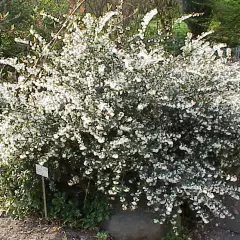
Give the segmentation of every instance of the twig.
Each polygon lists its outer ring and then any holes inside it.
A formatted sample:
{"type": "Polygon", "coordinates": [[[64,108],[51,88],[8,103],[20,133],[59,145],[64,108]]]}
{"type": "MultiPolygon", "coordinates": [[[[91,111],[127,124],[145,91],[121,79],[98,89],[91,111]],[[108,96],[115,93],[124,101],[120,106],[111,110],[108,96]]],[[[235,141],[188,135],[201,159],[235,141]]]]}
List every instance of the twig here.
{"type": "Polygon", "coordinates": [[[85,210],[87,198],[89,192],[90,180],[89,178],[87,188],[85,192],[84,203],[84,207],[83,207],[85,210]]]}
{"type": "Polygon", "coordinates": [[[66,25],[66,24],[70,18],[71,17],[73,16],[78,9],[86,0],[81,0],[83,1],[80,1],[73,11],[72,11],[65,21],[62,25],[60,29],[59,30],[52,39],[47,45],[46,47],[51,46],[49,45],[54,44],[57,39],[57,38],[66,25]]]}
{"type": "MultiPolygon", "coordinates": [[[[78,3],[78,4],[75,8],[70,14],[64,22],[61,27],[55,35],[51,40],[45,47],[46,48],[53,44],[54,44],[57,39],[57,38],[66,25],[68,21],[75,13],[82,4],[83,3],[87,0],[82,0],[82,1],[78,3]]],[[[40,58],[39,57],[35,63],[35,67],[38,63],[42,58],[42,55],[40,58]]],[[[41,72],[40,70],[39,74],[41,72]]]]}

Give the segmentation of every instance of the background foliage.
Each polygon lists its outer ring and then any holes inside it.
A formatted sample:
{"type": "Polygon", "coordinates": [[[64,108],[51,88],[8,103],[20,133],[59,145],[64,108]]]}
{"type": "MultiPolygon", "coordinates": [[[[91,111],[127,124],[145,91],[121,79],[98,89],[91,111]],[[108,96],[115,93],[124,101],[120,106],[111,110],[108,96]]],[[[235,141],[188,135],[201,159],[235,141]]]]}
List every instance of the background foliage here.
{"type": "Polygon", "coordinates": [[[218,41],[219,42],[226,42],[229,46],[233,47],[235,46],[239,46],[240,42],[240,14],[239,16],[240,10],[240,1],[238,0],[233,1],[223,0],[219,0],[215,2],[213,10],[213,16],[211,20],[211,27],[216,30],[216,34],[214,35],[213,39],[218,41]]]}
{"type": "MultiPolygon", "coordinates": [[[[213,0],[209,1],[189,0],[155,0],[147,1],[125,0],[123,7],[124,21],[126,25],[131,27],[132,31],[136,31],[139,28],[142,16],[152,9],[157,8],[159,13],[155,20],[154,27],[151,34],[155,34],[158,29],[166,29],[170,30],[174,20],[182,14],[186,14],[194,12],[199,12],[204,13],[204,15],[187,20],[188,29],[196,36],[210,29],[214,29],[216,33],[209,38],[214,41],[223,42],[227,43],[231,47],[235,47],[239,45],[239,29],[240,21],[238,16],[240,11],[240,0],[213,0]]],[[[33,0],[28,1],[20,0],[0,0],[0,11],[1,15],[0,24],[0,51],[1,55],[6,57],[26,54],[28,50],[21,44],[13,42],[15,37],[25,37],[29,36],[29,30],[32,25],[40,31],[43,36],[49,39],[52,31],[56,31],[60,27],[56,22],[42,17],[42,13],[45,12],[61,19],[64,14],[68,14],[76,5],[78,1],[72,0],[43,0],[39,1],[33,0]]],[[[100,16],[108,10],[113,10],[120,1],[115,0],[87,0],[77,12],[77,14],[82,14],[85,12],[91,12],[96,16],[100,16]]],[[[170,43],[176,43],[176,47],[172,47],[179,53],[179,46],[182,46],[183,42],[182,34],[175,36],[175,30],[171,36],[175,39],[170,43]]],[[[185,26],[182,31],[185,32],[185,26]]]]}
{"type": "Polygon", "coordinates": [[[53,16],[61,18],[63,14],[67,14],[68,5],[68,1],[63,0],[59,1],[45,0],[38,1],[32,0],[28,1],[22,0],[0,0],[0,12],[3,16],[0,23],[0,54],[4,57],[12,57],[18,55],[27,54],[28,50],[24,45],[14,42],[15,38],[25,38],[29,36],[29,31],[32,26],[40,32],[45,38],[49,38],[53,30],[57,28],[57,24],[49,19],[44,19],[42,16],[45,10],[48,14],[52,14],[53,16]]]}

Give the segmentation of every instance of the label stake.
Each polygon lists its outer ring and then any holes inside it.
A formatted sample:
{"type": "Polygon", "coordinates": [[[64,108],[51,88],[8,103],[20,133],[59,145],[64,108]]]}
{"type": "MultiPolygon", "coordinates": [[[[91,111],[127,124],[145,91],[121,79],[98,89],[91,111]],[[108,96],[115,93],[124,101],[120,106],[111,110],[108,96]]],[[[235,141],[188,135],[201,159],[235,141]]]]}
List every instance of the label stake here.
{"type": "Polygon", "coordinates": [[[45,167],[40,165],[36,164],[36,173],[42,177],[42,185],[43,195],[44,211],[44,215],[47,220],[47,209],[46,198],[46,194],[45,181],[44,177],[48,178],[48,168],[45,167]]]}
{"type": "Polygon", "coordinates": [[[43,175],[42,177],[42,181],[43,195],[44,209],[45,218],[47,219],[47,207],[46,200],[46,196],[45,183],[43,175]]]}

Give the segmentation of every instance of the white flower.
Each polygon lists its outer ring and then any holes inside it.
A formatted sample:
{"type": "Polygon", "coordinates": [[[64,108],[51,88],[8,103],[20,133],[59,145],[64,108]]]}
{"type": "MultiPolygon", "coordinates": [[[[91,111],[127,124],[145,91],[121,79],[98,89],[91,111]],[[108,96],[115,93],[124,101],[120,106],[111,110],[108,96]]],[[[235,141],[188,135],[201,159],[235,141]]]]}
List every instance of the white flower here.
{"type": "Polygon", "coordinates": [[[201,143],[205,142],[204,141],[202,136],[197,136],[197,140],[201,143]]]}
{"type": "Polygon", "coordinates": [[[105,67],[106,69],[105,65],[100,65],[98,68],[98,72],[100,75],[104,75],[105,67]]]}
{"type": "Polygon", "coordinates": [[[202,219],[205,224],[208,224],[209,222],[209,220],[208,219],[201,216],[202,219]]]}
{"type": "Polygon", "coordinates": [[[103,137],[98,137],[97,140],[99,143],[104,143],[105,142],[105,138],[103,137]]]}
{"type": "Polygon", "coordinates": [[[152,200],[152,196],[148,195],[147,198],[147,200],[151,201],[152,200]]]}
{"type": "Polygon", "coordinates": [[[117,192],[113,190],[110,190],[108,191],[109,195],[116,195],[117,193],[117,192]]]}
{"type": "Polygon", "coordinates": [[[147,177],[146,182],[149,183],[153,182],[153,179],[152,178],[148,178],[147,177]]]}
{"type": "Polygon", "coordinates": [[[125,211],[127,210],[127,205],[123,204],[122,206],[122,210],[125,211]]]}
{"type": "Polygon", "coordinates": [[[177,213],[181,214],[182,212],[182,210],[180,208],[177,212],[177,213]]]}
{"type": "Polygon", "coordinates": [[[119,155],[118,157],[118,154],[114,154],[111,156],[115,159],[118,159],[119,155]]]}
{"type": "Polygon", "coordinates": [[[157,219],[152,220],[155,222],[153,223],[159,223],[159,220],[157,219]]]}
{"type": "Polygon", "coordinates": [[[224,214],[220,214],[219,216],[222,220],[223,218],[224,220],[225,216],[224,214]]]}
{"type": "Polygon", "coordinates": [[[149,23],[152,19],[158,12],[156,8],[152,10],[145,15],[141,24],[142,26],[142,30],[144,33],[149,23]]]}
{"type": "Polygon", "coordinates": [[[207,196],[212,199],[214,198],[214,194],[210,192],[209,193],[208,191],[207,196]]]}
{"type": "Polygon", "coordinates": [[[101,32],[103,28],[106,24],[114,15],[118,15],[118,12],[110,11],[111,12],[107,12],[104,16],[100,18],[99,23],[99,25],[97,29],[96,28],[96,32],[97,34],[101,32]]]}
{"type": "Polygon", "coordinates": [[[237,176],[231,176],[230,181],[235,182],[237,181],[237,176]]]}
{"type": "Polygon", "coordinates": [[[139,111],[143,110],[145,106],[143,104],[139,104],[137,107],[137,108],[139,111]]]}

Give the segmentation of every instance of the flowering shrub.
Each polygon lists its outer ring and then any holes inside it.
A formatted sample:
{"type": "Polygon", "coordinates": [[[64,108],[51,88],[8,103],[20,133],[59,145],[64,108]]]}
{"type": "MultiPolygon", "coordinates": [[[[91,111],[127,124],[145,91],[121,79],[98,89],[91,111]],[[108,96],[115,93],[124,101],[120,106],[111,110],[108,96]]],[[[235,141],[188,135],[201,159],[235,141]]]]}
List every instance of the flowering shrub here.
{"type": "Polygon", "coordinates": [[[209,214],[223,217],[232,215],[221,202],[221,195],[227,195],[238,199],[240,190],[233,182],[237,181],[237,177],[229,172],[230,167],[239,166],[240,148],[240,94],[239,90],[240,70],[239,64],[227,64],[227,57],[222,56],[220,45],[212,45],[204,40],[205,34],[193,40],[189,34],[180,55],[174,56],[164,51],[158,40],[147,44],[144,37],[147,25],[157,11],[153,9],[143,20],[142,28],[137,35],[127,38],[121,26],[122,15],[118,12],[110,12],[98,19],[87,14],[82,20],[73,20],[63,36],[58,35],[63,47],[55,49],[50,46],[36,33],[32,31],[35,41],[29,43],[34,53],[21,60],[2,60],[15,67],[19,73],[18,81],[14,83],[2,82],[0,86],[1,105],[0,144],[0,166],[5,169],[16,169],[5,180],[5,194],[6,200],[10,198],[8,189],[12,189],[14,198],[11,204],[25,196],[31,196],[25,186],[30,184],[37,185],[32,179],[35,163],[45,164],[50,170],[49,188],[55,190],[60,181],[65,187],[65,191],[78,187],[91,192],[95,189],[122,202],[123,209],[137,207],[140,198],[145,199],[148,207],[157,213],[159,217],[155,222],[163,222],[170,217],[174,223],[184,201],[189,205],[204,222],[208,222],[209,214]]]}

